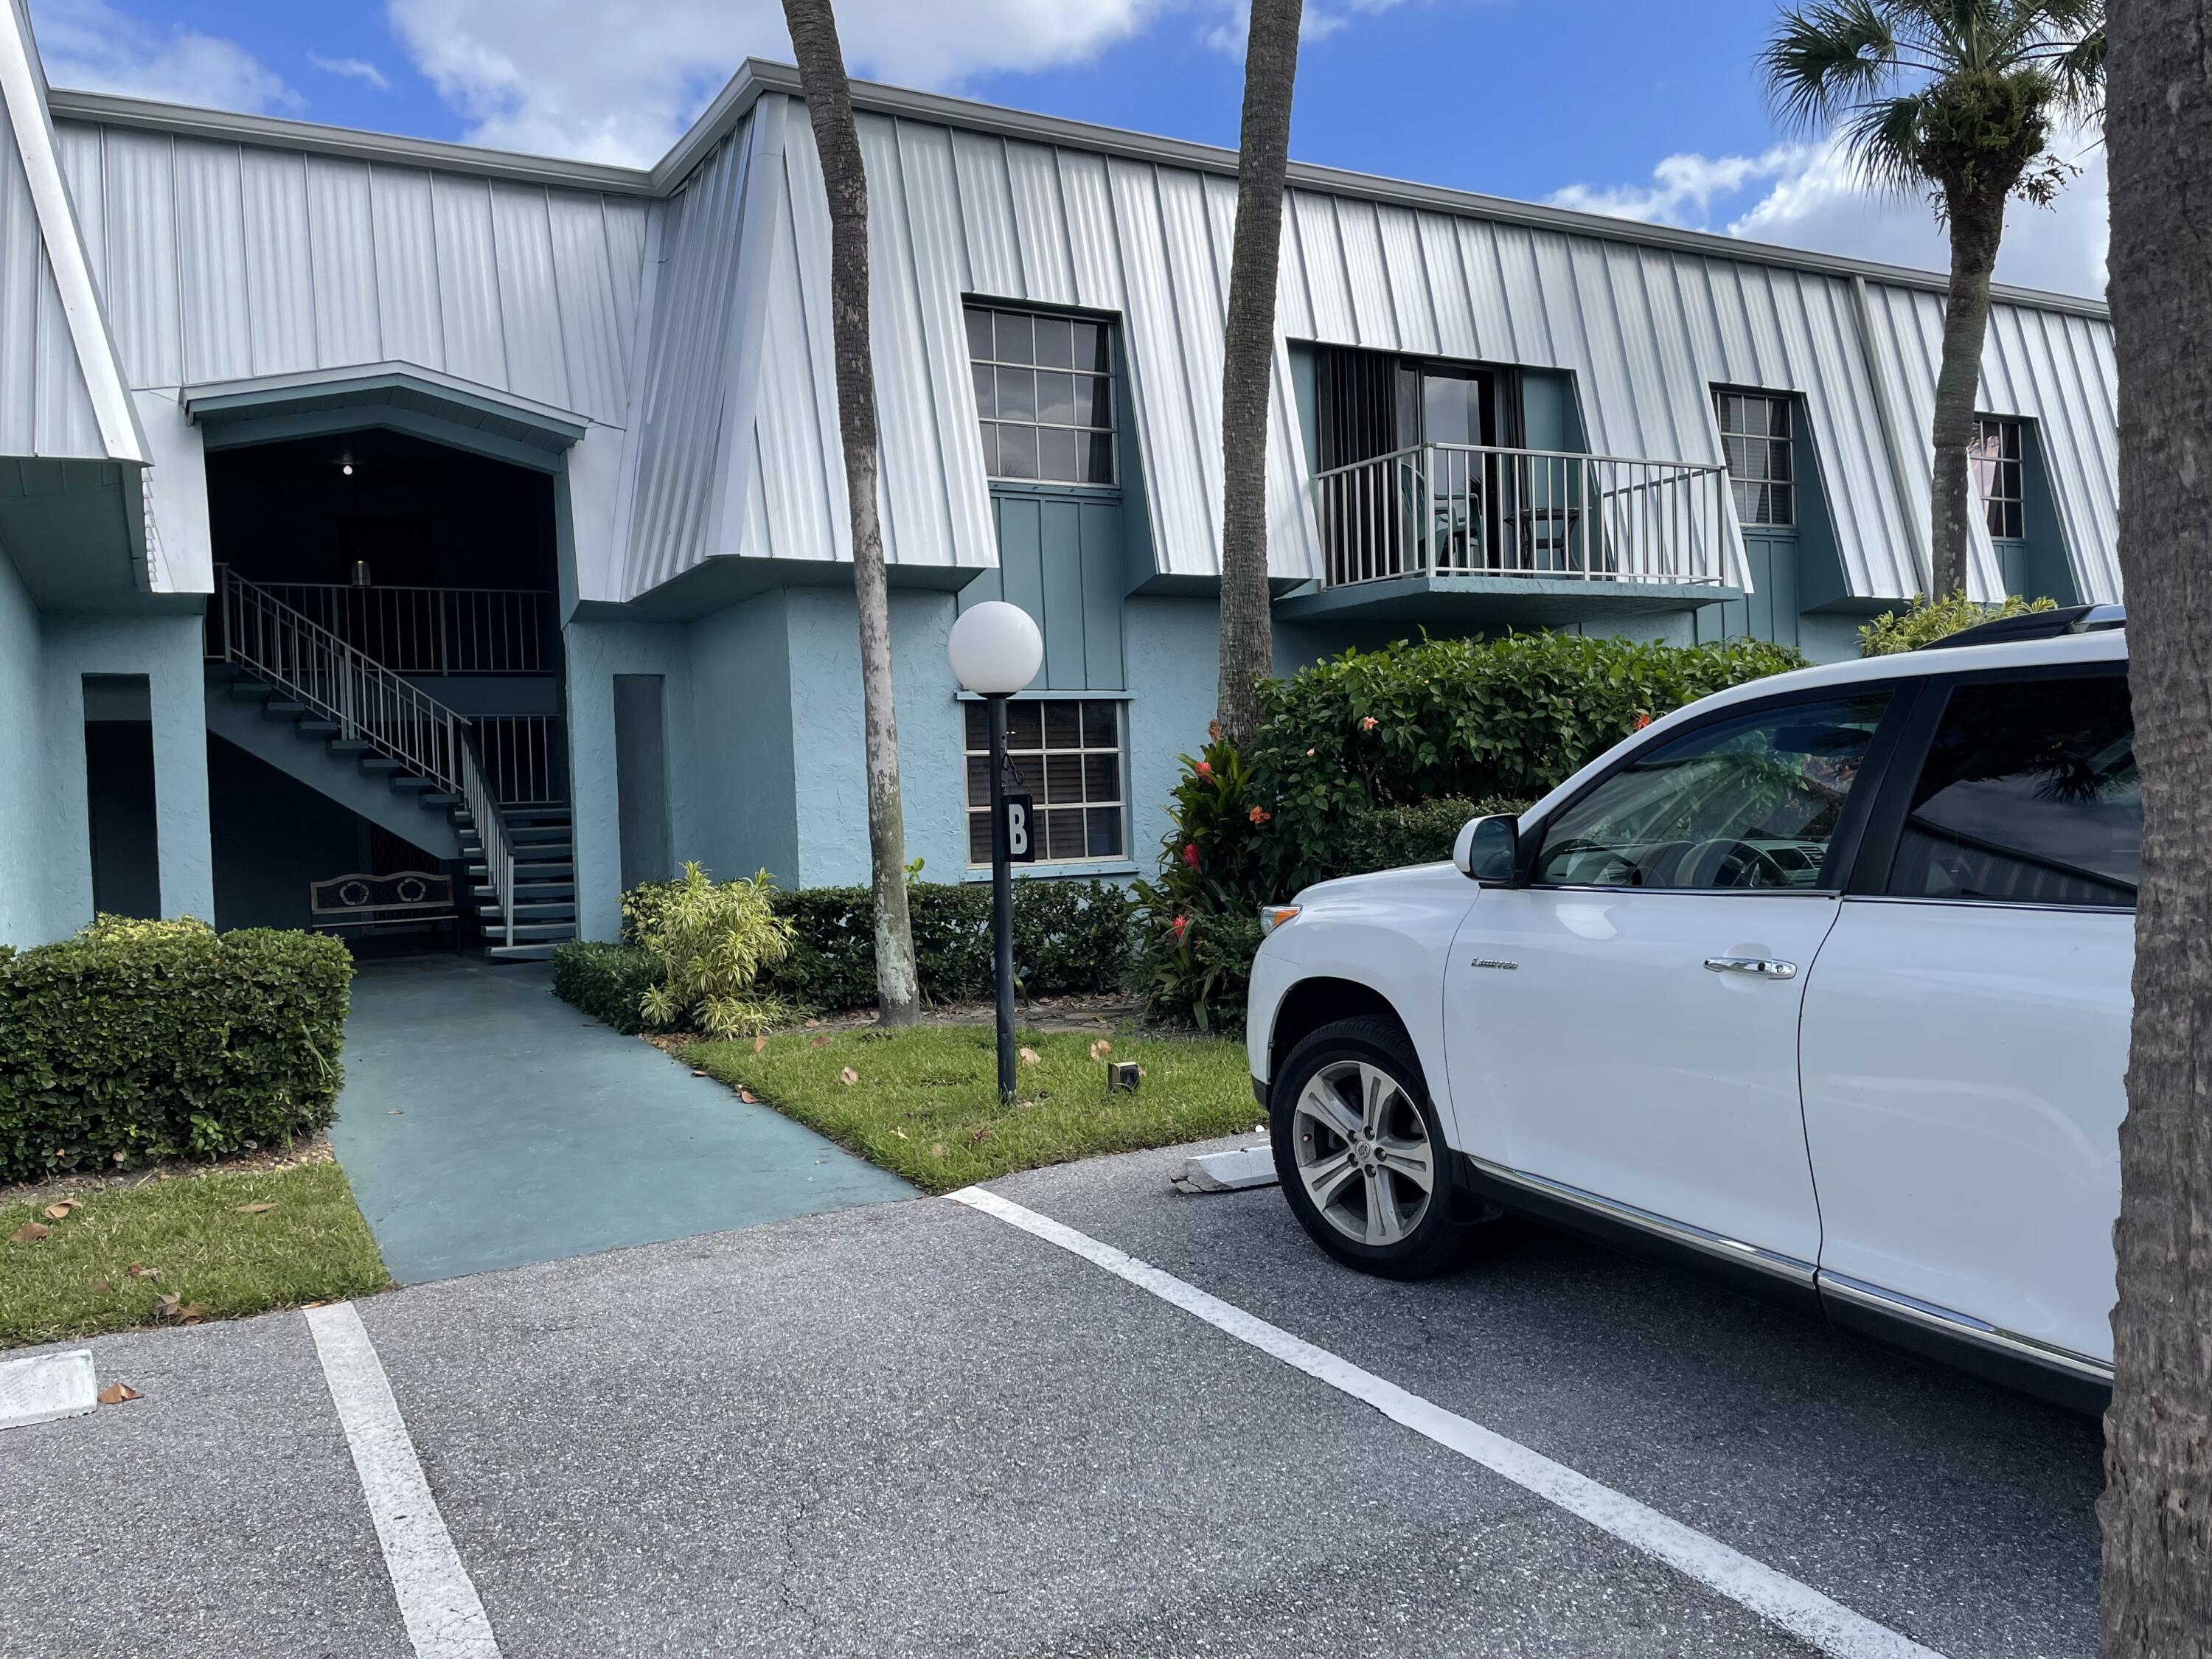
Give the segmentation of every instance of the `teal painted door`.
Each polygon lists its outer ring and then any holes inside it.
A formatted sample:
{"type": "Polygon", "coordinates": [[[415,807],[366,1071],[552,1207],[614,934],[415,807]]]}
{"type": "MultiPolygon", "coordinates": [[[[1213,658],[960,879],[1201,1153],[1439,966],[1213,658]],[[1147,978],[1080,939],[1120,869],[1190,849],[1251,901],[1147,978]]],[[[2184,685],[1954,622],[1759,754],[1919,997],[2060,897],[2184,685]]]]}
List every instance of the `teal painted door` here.
{"type": "Polygon", "coordinates": [[[1705,639],[1751,636],[1794,647],[1799,643],[1798,540],[1795,532],[1753,530],[1745,533],[1745,549],[1753,591],[1744,599],[1707,608],[1698,615],[1698,638],[1705,639]]]}
{"type": "Polygon", "coordinates": [[[1091,492],[994,489],[993,502],[1000,568],[978,575],[958,596],[961,609],[984,599],[1002,599],[1019,605],[1038,623],[1045,641],[1045,661],[1034,689],[1051,690],[1126,690],[1122,645],[1123,546],[1121,500],[1117,496],[1091,492]]]}

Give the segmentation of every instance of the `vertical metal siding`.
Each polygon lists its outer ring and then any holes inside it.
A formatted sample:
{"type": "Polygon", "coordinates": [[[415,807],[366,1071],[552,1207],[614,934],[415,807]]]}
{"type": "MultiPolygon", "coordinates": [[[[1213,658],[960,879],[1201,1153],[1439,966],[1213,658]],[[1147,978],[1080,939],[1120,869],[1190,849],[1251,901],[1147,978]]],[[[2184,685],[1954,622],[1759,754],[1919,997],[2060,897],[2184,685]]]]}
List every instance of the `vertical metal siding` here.
{"type": "Polygon", "coordinates": [[[490,188],[494,258],[507,387],[518,394],[558,407],[574,408],[556,273],[547,196],[544,187],[495,180],[490,188]]]}
{"type": "Polygon", "coordinates": [[[46,262],[38,217],[21,159],[3,120],[0,118],[0,455],[20,457],[40,454],[36,397],[40,379],[56,368],[41,350],[39,319],[42,272],[46,262]]]}
{"type": "Polygon", "coordinates": [[[174,143],[168,137],[109,128],[103,132],[106,164],[106,283],[110,318],[126,375],[134,387],[178,386],[185,381],[173,173],[174,143]]]}
{"type": "Polygon", "coordinates": [[[382,360],[406,362],[443,371],[448,368],[440,296],[440,275],[431,174],[424,171],[375,165],[370,170],[372,228],[375,249],[374,271],[382,360]]]}
{"type": "Polygon", "coordinates": [[[175,147],[179,304],[182,312],[185,380],[195,383],[246,378],[254,374],[250,298],[247,291],[240,149],[237,146],[178,139],[175,147]]]}
{"type": "Polygon", "coordinates": [[[241,154],[246,289],[252,319],[250,351],[254,374],[277,374],[316,361],[313,283],[315,268],[309,226],[304,156],[264,149],[247,149],[241,154]]]}
{"type": "Polygon", "coordinates": [[[488,181],[438,172],[431,176],[431,196],[440,314],[448,372],[466,379],[503,388],[509,384],[488,181]]]}
{"type": "Polygon", "coordinates": [[[567,405],[609,425],[622,423],[635,317],[635,298],[625,306],[620,298],[604,206],[595,198],[553,194],[546,201],[554,290],[567,359],[567,405]]]}
{"type": "Polygon", "coordinates": [[[315,331],[313,365],[320,369],[385,359],[379,319],[377,242],[370,170],[367,164],[310,155],[305,161],[305,178],[315,331]]]}

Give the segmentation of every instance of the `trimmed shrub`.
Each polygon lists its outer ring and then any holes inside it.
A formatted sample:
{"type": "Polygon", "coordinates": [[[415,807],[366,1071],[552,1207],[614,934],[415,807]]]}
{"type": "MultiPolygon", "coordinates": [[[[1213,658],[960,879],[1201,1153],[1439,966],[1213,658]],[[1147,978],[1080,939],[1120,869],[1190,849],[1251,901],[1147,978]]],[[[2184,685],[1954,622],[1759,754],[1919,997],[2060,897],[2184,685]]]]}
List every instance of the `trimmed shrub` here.
{"type": "Polygon", "coordinates": [[[1908,609],[1901,612],[1887,612],[1858,629],[1861,657],[1867,658],[1909,651],[1984,622],[2057,608],[2055,600],[2045,597],[2030,601],[2020,596],[2008,596],[2001,602],[1985,605],[1971,600],[1960,592],[1936,602],[1917,594],[1908,609]]]}
{"type": "Polygon", "coordinates": [[[71,939],[0,957],[0,1182],[36,1180],[77,1169],[123,1167],[144,1159],[185,1156],[212,1158],[280,1143],[325,1127],[333,1120],[353,963],[337,939],[296,932],[244,928],[219,935],[198,921],[146,921],[102,915],[71,939]]]}
{"type": "Polygon", "coordinates": [[[1362,873],[1449,860],[1459,831],[1471,817],[1497,814],[1519,815],[1532,802],[1502,797],[1479,801],[1442,796],[1430,801],[1354,810],[1348,824],[1344,868],[1334,874],[1362,873]]]}
{"type": "Polygon", "coordinates": [[[634,945],[598,941],[569,940],[556,945],[552,956],[554,994],[624,1034],[635,1035],[646,1029],[641,1011],[643,999],[657,981],[657,969],[651,953],[634,945]]]}
{"type": "MultiPolygon", "coordinates": [[[[1133,951],[1133,898],[1125,889],[1106,883],[1024,879],[1014,884],[1014,937],[1018,986],[1024,995],[1107,994],[1123,988],[1133,951]]],[[[872,1006],[876,999],[872,892],[866,886],[813,888],[772,894],[775,916],[790,928],[790,949],[762,976],[760,990],[798,1008],[830,1012],[872,1006]]],[[[992,995],[991,892],[986,883],[911,883],[908,890],[921,994],[931,1003],[976,1002],[992,995]]],[[[597,944],[556,947],[555,993],[624,1031],[661,1029],[637,1016],[638,1000],[656,981],[651,956],[634,945],[597,944]],[[625,997],[629,1012],[618,1018],[606,1010],[625,997]]],[[[677,883],[642,884],[623,896],[626,939],[651,928],[677,883]]]]}

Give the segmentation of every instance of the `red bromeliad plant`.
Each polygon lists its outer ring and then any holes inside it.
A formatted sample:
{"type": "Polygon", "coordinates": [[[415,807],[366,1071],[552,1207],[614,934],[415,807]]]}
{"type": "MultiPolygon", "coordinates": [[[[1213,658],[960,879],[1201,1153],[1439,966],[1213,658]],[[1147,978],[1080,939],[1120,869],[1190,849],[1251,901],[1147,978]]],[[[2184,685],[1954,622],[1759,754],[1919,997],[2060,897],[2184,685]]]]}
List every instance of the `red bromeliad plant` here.
{"type": "Polygon", "coordinates": [[[1251,775],[1237,750],[1216,729],[1201,757],[1182,757],[1184,774],[1172,794],[1172,822],[1157,879],[1135,884],[1140,908],[1139,985],[1155,1010],[1191,1019],[1201,1027],[1234,1023],[1242,1014],[1242,987],[1260,936],[1256,909],[1251,896],[1263,879],[1261,860],[1268,810],[1249,794],[1251,775]]]}

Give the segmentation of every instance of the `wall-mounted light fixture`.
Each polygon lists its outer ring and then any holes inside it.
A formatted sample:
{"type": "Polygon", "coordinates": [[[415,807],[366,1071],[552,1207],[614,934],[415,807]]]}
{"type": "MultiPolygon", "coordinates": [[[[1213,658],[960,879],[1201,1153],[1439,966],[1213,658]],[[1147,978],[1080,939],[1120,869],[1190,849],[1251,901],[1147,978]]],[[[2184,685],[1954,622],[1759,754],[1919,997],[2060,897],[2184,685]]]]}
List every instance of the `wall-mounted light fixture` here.
{"type": "Polygon", "coordinates": [[[351,585],[356,588],[365,589],[372,586],[371,568],[368,561],[356,560],[352,562],[351,574],[351,585]]]}
{"type": "Polygon", "coordinates": [[[349,461],[342,463],[341,469],[343,476],[349,477],[353,475],[354,469],[352,464],[349,461]]]}

